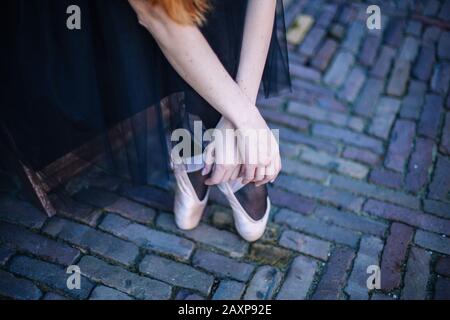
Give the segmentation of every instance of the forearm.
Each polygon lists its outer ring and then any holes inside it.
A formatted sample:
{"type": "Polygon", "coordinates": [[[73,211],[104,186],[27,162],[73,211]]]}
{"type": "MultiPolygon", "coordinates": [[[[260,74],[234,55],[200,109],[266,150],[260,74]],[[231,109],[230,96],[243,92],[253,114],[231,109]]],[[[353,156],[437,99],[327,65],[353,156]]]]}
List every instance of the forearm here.
{"type": "Polygon", "coordinates": [[[223,66],[200,31],[196,26],[180,25],[172,21],[160,7],[152,7],[140,0],[128,0],[138,14],[139,22],[151,32],[167,59],[182,78],[213,107],[236,126],[243,119],[242,108],[247,109],[246,115],[251,114],[256,109],[250,100],[228,73],[223,66]]]}

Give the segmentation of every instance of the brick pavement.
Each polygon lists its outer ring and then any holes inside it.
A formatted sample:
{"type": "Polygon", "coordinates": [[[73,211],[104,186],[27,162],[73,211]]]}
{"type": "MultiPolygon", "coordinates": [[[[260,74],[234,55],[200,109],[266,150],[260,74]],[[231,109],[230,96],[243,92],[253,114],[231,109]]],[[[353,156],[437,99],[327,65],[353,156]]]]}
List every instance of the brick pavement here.
{"type": "Polygon", "coordinates": [[[71,200],[58,204],[58,215],[50,219],[24,201],[5,183],[1,185],[0,210],[0,297],[23,299],[429,299],[450,299],[450,1],[370,1],[381,5],[383,30],[368,30],[365,25],[367,3],[351,1],[286,1],[286,17],[289,30],[291,70],[294,90],[283,97],[260,102],[261,108],[271,125],[281,129],[281,147],[284,163],[283,173],[271,189],[274,207],[264,239],[248,244],[236,235],[229,210],[218,193],[213,191],[213,200],[198,229],[187,232],[176,229],[170,209],[173,195],[154,187],[134,187],[125,182],[93,170],[76,179],[82,187],[71,200]],[[81,290],[69,290],[66,286],[66,267],[73,264],[81,267],[81,290]],[[382,288],[369,290],[366,285],[369,265],[380,266],[382,288]]]}

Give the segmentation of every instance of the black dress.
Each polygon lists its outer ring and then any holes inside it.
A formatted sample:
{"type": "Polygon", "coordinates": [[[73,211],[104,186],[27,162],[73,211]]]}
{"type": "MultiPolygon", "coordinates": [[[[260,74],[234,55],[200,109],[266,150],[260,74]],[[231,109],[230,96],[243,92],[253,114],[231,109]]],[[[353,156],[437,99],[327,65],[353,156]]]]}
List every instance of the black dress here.
{"type": "MultiPolygon", "coordinates": [[[[168,178],[168,147],[166,133],[175,128],[189,127],[193,119],[201,118],[206,128],[215,126],[221,116],[176,74],[165,58],[149,32],[139,25],[135,13],[126,0],[3,0],[1,4],[1,40],[0,59],[1,100],[0,141],[25,164],[34,170],[44,172],[46,167],[70,153],[81,161],[98,165],[119,175],[128,177],[139,183],[160,183],[168,178]],[[66,27],[67,9],[72,4],[81,8],[81,30],[70,30],[66,27]]],[[[238,68],[247,0],[217,0],[212,2],[213,8],[202,31],[211,46],[231,76],[235,77],[238,68]]],[[[282,1],[278,0],[277,16],[268,58],[263,77],[264,94],[268,96],[290,86],[282,1]]]]}

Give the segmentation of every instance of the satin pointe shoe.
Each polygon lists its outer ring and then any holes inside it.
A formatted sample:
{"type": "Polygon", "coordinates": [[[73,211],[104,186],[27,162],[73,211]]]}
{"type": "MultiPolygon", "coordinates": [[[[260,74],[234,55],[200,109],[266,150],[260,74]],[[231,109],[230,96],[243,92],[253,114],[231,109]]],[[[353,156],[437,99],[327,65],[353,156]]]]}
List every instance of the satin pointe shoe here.
{"type": "MultiPolygon", "coordinates": [[[[189,178],[188,173],[197,171],[202,169],[204,165],[195,164],[196,162],[190,162],[194,164],[173,164],[172,165],[176,182],[174,205],[174,212],[176,225],[183,230],[191,230],[198,226],[201,219],[209,197],[210,188],[208,187],[205,197],[201,200],[199,199],[195,190],[189,178]]],[[[202,159],[202,155],[198,156],[202,159]]]]}
{"type": "Polygon", "coordinates": [[[230,182],[219,184],[218,186],[220,190],[226,197],[232,209],[235,226],[241,237],[250,242],[256,241],[263,235],[267,224],[271,207],[271,203],[269,197],[267,197],[267,205],[265,214],[261,219],[255,220],[248,214],[240,203],[234,194],[246,185],[242,183],[242,179],[238,179],[230,182]]]}

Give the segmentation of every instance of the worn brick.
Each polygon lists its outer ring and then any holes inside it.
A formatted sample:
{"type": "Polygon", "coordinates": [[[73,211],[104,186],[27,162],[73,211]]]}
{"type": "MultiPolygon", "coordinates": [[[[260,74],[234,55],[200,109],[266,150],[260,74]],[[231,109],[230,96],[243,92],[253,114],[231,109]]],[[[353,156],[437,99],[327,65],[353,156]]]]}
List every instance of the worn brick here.
{"type": "Polygon", "coordinates": [[[429,197],[449,202],[450,198],[450,159],[445,157],[438,157],[436,165],[435,173],[434,174],[433,179],[429,187],[430,192],[429,193],[429,197]]]}
{"type": "Polygon", "coordinates": [[[280,128],[280,139],[283,141],[310,146],[316,149],[323,150],[333,154],[337,153],[337,149],[336,144],[319,138],[308,136],[297,131],[292,130],[284,128],[280,128]]]}
{"type": "Polygon", "coordinates": [[[409,20],[408,23],[406,33],[410,34],[414,36],[420,37],[422,32],[422,26],[423,26],[421,22],[416,20],[409,20]]]}
{"type": "Polygon", "coordinates": [[[206,245],[208,245],[224,251],[233,257],[241,257],[248,251],[248,243],[246,242],[236,235],[226,230],[220,230],[203,223],[202,223],[193,230],[186,231],[178,229],[175,223],[172,215],[166,214],[160,214],[157,220],[157,225],[165,230],[178,233],[190,239],[206,245]]]}
{"type": "Polygon", "coordinates": [[[322,12],[316,22],[317,25],[325,29],[329,27],[332,22],[334,17],[335,17],[337,10],[337,5],[333,4],[328,4],[323,6],[322,11],[322,12]]]}
{"type": "Polygon", "coordinates": [[[347,274],[351,267],[351,265],[355,255],[353,251],[348,248],[338,247],[332,253],[325,272],[319,282],[312,298],[318,300],[337,300],[343,298],[343,289],[345,285],[347,277],[347,274]]]}
{"type": "Polygon", "coordinates": [[[37,229],[41,228],[44,223],[46,219],[45,213],[35,208],[30,204],[26,202],[22,201],[9,197],[0,197],[0,220],[13,223],[22,225],[29,228],[37,229]]]}
{"type": "Polygon", "coordinates": [[[398,48],[402,42],[404,28],[405,30],[406,23],[405,19],[401,18],[397,18],[395,19],[391,19],[388,24],[387,29],[385,33],[385,39],[384,39],[386,44],[394,48],[398,48]]]}
{"type": "Polygon", "coordinates": [[[247,281],[250,277],[254,269],[253,265],[246,263],[237,261],[227,257],[211,252],[203,250],[197,250],[193,258],[193,264],[195,267],[199,267],[208,271],[216,274],[222,277],[229,277],[241,281],[247,281]]]}
{"type": "Polygon", "coordinates": [[[407,83],[409,79],[411,65],[410,62],[402,59],[397,59],[394,65],[394,68],[391,75],[387,88],[387,94],[395,96],[403,96],[405,92],[407,83]]]}
{"type": "Polygon", "coordinates": [[[319,82],[321,77],[320,73],[316,70],[309,67],[303,65],[290,63],[289,69],[291,76],[297,77],[300,78],[314,82],[319,82]]]}
{"type": "Polygon", "coordinates": [[[43,284],[48,287],[53,288],[77,299],[86,299],[94,286],[94,284],[89,280],[82,276],[81,278],[79,290],[70,290],[67,286],[67,280],[70,275],[66,273],[66,269],[54,264],[23,256],[18,256],[13,259],[9,267],[10,271],[23,277],[25,277],[43,284]]]}
{"type": "Polygon", "coordinates": [[[277,269],[273,267],[269,266],[260,266],[256,271],[253,277],[248,286],[243,299],[246,300],[268,300],[272,298],[274,294],[281,282],[282,278],[282,273],[277,269]]]}
{"type": "Polygon", "coordinates": [[[404,280],[405,284],[402,293],[402,299],[411,300],[425,300],[427,296],[427,287],[428,279],[430,272],[430,265],[431,257],[430,253],[423,249],[415,247],[411,248],[407,264],[407,268],[404,280]]]}
{"type": "Polygon", "coordinates": [[[387,187],[391,188],[400,189],[402,186],[402,175],[396,172],[379,168],[377,168],[371,171],[369,181],[376,184],[387,187]]]}
{"type": "Polygon", "coordinates": [[[374,110],[379,97],[383,90],[384,85],[384,81],[374,78],[369,78],[366,82],[362,91],[359,97],[356,102],[355,111],[358,115],[367,116],[371,116],[374,110]]]}
{"type": "Polygon", "coordinates": [[[305,119],[294,117],[284,113],[271,110],[261,110],[261,115],[270,123],[274,123],[289,127],[298,130],[303,131],[307,131],[309,127],[309,122],[305,119]]]}
{"type": "Polygon", "coordinates": [[[433,139],[437,138],[438,131],[443,111],[443,101],[442,97],[435,95],[427,95],[425,100],[425,104],[423,108],[423,112],[419,124],[418,129],[418,133],[427,137],[433,139]]]}
{"type": "Polygon", "coordinates": [[[350,69],[354,62],[354,57],[351,53],[343,51],[338,52],[331,65],[324,77],[324,82],[328,85],[337,87],[343,84],[350,70],[350,69]]]}
{"type": "Polygon", "coordinates": [[[450,21],[450,15],[449,17],[450,7],[450,1],[447,0],[442,4],[441,9],[438,16],[439,19],[447,21],[450,21]]]}
{"type": "Polygon", "coordinates": [[[290,267],[288,273],[282,286],[276,298],[278,300],[302,300],[307,298],[308,291],[311,286],[313,282],[315,273],[318,271],[318,265],[316,261],[303,256],[299,256],[295,258],[290,267]]]}
{"type": "Polygon", "coordinates": [[[293,254],[288,250],[276,246],[265,244],[258,242],[252,244],[249,255],[248,254],[248,259],[252,260],[260,264],[268,264],[276,266],[283,267],[289,263],[293,254]]]}
{"type": "Polygon", "coordinates": [[[405,186],[406,190],[413,192],[417,192],[424,187],[428,180],[429,172],[430,168],[432,165],[432,156],[434,147],[434,143],[432,140],[420,138],[417,138],[415,148],[413,153],[412,153],[408,168],[408,172],[405,181],[405,186]]]}
{"type": "Polygon", "coordinates": [[[37,300],[41,297],[42,293],[37,286],[28,280],[15,277],[14,275],[6,271],[0,270],[0,297],[6,297],[11,299],[24,300],[37,300]]]}
{"type": "Polygon", "coordinates": [[[450,112],[447,112],[446,114],[444,127],[442,131],[441,138],[440,146],[439,147],[439,151],[440,151],[444,154],[450,155],[450,112]]]}
{"type": "Polygon", "coordinates": [[[425,81],[429,81],[435,61],[435,51],[434,46],[427,45],[423,44],[421,48],[419,56],[413,69],[413,75],[420,80],[425,81]]]}
{"type": "Polygon", "coordinates": [[[299,231],[314,235],[327,240],[336,242],[347,245],[355,248],[360,237],[358,233],[335,225],[329,224],[323,221],[310,217],[306,217],[300,214],[295,213],[287,209],[281,209],[276,215],[274,219],[275,223],[282,224],[299,231]]]}
{"type": "Polygon", "coordinates": [[[380,258],[383,247],[383,241],[378,238],[370,236],[364,236],[361,241],[357,255],[354,262],[353,268],[350,274],[345,291],[349,296],[350,299],[355,300],[367,300],[369,296],[369,290],[367,287],[367,280],[368,276],[367,269],[371,265],[380,266],[380,258]]]}
{"type": "Polygon", "coordinates": [[[299,194],[308,198],[316,199],[325,202],[329,202],[337,206],[345,208],[354,211],[358,211],[361,207],[363,199],[346,192],[337,190],[321,185],[298,178],[289,176],[282,175],[275,181],[275,185],[294,193],[299,194]]]}
{"type": "Polygon", "coordinates": [[[83,225],[60,218],[52,218],[45,228],[44,232],[54,237],[56,237],[109,259],[116,261],[125,265],[131,265],[139,254],[139,250],[137,246],[131,243],[115,237],[87,226],[83,225]]]}
{"type": "Polygon", "coordinates": [[[120,300],[132,300],[132,298],[125,294],[121,292],[111,288],[103,286],[97,286],[93,291],[90,296],[89,300],[102,300],[100,301],[113,300],[115,301],[120,300]]]}
{"type": "Polygon", "coordinates": [[[109,214],[103,221],[99,228],[105,231],[113,234],[116,236],[135,243],[137,246],[163,254],[168,254],[182,260],[188,260],[195,247],[193,242],[183,238],[170,234],[149,228],[113,214],[109,214]]]}
{"type": "Polygon", "coordinates": [[[337,49],[337,42],[331,39],[327,39],[318,51],[314,56],[311,62],[311,65],[321,71],[324,71],[327,67],[337,49]]]}
{"type": "Polygon", "coordinates": [[[76,249],[62,243],[57,242],[53,240],[32,232],[22,227],[6,223],[0,223],[0,241],[9,244],[10,246],[19,250],[27,252],[53,262],[65,265],[69,265],[79,256],[80,252],[76,249]]]}
{"type": "Polygon", "coordinates": [[[313,257],[323,260],[327,260],[329,251],[331,247],[331,243],[329,242],[314,238],[294,231],[287,230],[283,232],[283,233],[278,243],[282,246],[313,257]]]}
{"type": "Polygon", "coordinates": [[[402,107],[400,113],[401,117],[411,119],[415,119],[413,120],[419,119],[427,88],[426,83],[412,79],[409,84],[408,91],[408,95],[403,98],[402,103],[402,107]]]}
{"type": "Polygon", "coordinates": [[[376,154],[368,150],[362,149],[355,147],[350,146],[346,146],[343,153],[343,157],[346,158],[361,162],[370,165],[376,165],[380,162],[380,157],[376,154]]]}
{"type": "Polygon", "coordinates": [[[91,226],[94,227],[96,226],[99,219],[103,212],[90,205],[76,201],[72,198],[68,197],[62,197],[55,194],[51,198],[52,203],[57,211],[57,214],[63,217],[66,217],[91,226]]]}
{"type": "Polygon", "coordinates": [[[287,40],[290,44],[297,45],[302,42],[306,34],[307,34],[314,22],[314,20],[311,16],[305,15],[299,15],[295,20],[292,27],[290,28],[289,29],[286,36],[287,40]]]}
{"type": "Polygon", "coordinates": [[[388,238],[383,252],[381,266],[381,289],[385,291],[391,291],[401,285],[401,271],[406,258],[407,250],[413,236],[413,230],[411,227],[398,223],[393,223],[391,227],[390,234],[388,238]]]}
{"type": "Polygon", "coordinates": [[[441,59],[445,59],[450,60],[450,32],[448,31],[446,32],[442,32],[439,39],[438,48],[438,55],[441,59]]]}
{"type": "Polygon", "coordinates": [[[285,207],[294,211],[306,214],[311,214],[314,210],[316,205],[315,202],[310,199],[301,196],[278,188],[269,188],[269,194],[271,198],[272,204],[273,204],[279,207],[285,207]]]}
{"type": "Polygon", "coordinates": [[[441,95],[445,96],[448,91],[448,90],[450,83],[450,64],[448,63],[441,63],[437,65],[436,65],[434,69],[434,71],[431,82],[431,90],[441,95]]]}
{"type": "Polygon", "coordinates": [[[0,244],[0,266],[5,266],[8,261],[15,252],[14,250],[4,245],[0,244]]]}
{"type": "Polygon", "coordinates": [[[236,281],[232,280],[222,280],[219,284],[219,285],[214,294],[212,298],[214,300],[240,300],[245,288],[245,285],[241,282],[236,281]]]}
{"type": "Polygon", "coordinates": [[[427,16],[436,16],[439,10],[440,4],[441,3],[437,0],[427,0],[424,9],[423,14],[427,16]]]}
{"type": "Polygon", "coordinates": [[[443,277],[438,277],[435,287],[435,292],[434,299],[439,300],[450,300],[450,279],[442,278],[443,277]]]}
{"type": "Polygon", "coordinates": [[[325,36],[327,32],[323,29],[318,27],[313,27],[306,37],[303,42],[300,46],[299,52],[307,56],[311,56],[315,53],[317,48],[325,36]]]}
{"type": "Polygon", "coordinates": [[[131,199],[144,204],[145,205],[159,210],[170,211],[173,209],[173,194],[155,187],[147,186],[135,186],[132,185],[128,186],[122,186],[119,191],[124,196],[131,199]]]}
{"type": "Polygon", "coordinates": [[[365,39],[361,50],[359,54],[359,62],[363,65],[367,67],[373,65],[375,61],[376,55],[381,44],[381,37],[374,35],[368,35],[365,39]]]}
{"type": "Polygon", "coordinates": [[[416,57],[417,57],[419,46],[419,42],[416,38],[411,36],[407,36],[404,40],[400,51],[399,59],[407,61],[411,63],[414,62],[416,57]]]}
{"type": "Polygon", "coordinates": [[[353,21],[350,25],[347,30],[347,34],[345,39],[342,44],[342,47],[350,51],[355,54],[357,53],[362,41],[366,29],[362,22],[358,21],[353,21]]]}
{"type": "Polygon", "coordinates": [[[430,231],[446,234],[450,234],[450,220],[443,219],[417,211],[370,199],[366,203],[364,206],[364,211],[368,213],[385,219],[404,223],[430,231]]]}
{"type": "Polygon", "coordinates": [[[432,25],[427,27],[426,28],[422,37],[422,41],[424,44],[434,46],[434,45],[438,40],[440,37],[441,33],[441,29],[436,26],[432,25]]]}
{"type": "Polygon", "coordinates": [[[450,255],[450,239],[442,236],[438,234],[425,231],[421,230],[417,230],[415,238],[414,237],[414,242],[418,245],[426,249],[428,249],[448,255],[450,255]]]}
{"type": "Polygon", "coordinates": [[[168,299],[171,295],[171,287],[168,285],[159,281],[147,278],[128,271],[120,267],[109,264],[97,258],[90,256],[84,256],[78,264],[81,270],[82,274],[95,281],[116,289],[138,299],[153,300],[161,300],[168,299]]]}
{"type": "Polygon", "coordinates": [[[383,139],[387,139],[389,135],[391,127],[394,121],[396,114],[400,107],[400,100],[394,98],[386,97],[381,97],[376,107],[376,111],[371,124],[369,128],[369,133],[374,135],[383,139]]]}
{"type": "Polygon", "coordinates": [[[379,54],[378,58],[372,68],[370,72],[371,76],[382,79],[385,78],[388,74],[391,68],[392,63],[395,56],[395,50],[392,48],[388,46],[383,45],[379,54]]]}
{"type": "Polygon", "coordinates": [[[364,83],[366,78],[365,74],[362,68],[358,67],[354,67],[351,71],[346,80],[341,91],[340,91],[338,96],[342,99],[348,102],[354,102],[364,83]]]}
{"type": "Polygon", "coordinates": [[[398,119],[395,124],[388,149],[387,154],[385,161],[385,166],[388,168],[398,172],[403,172],[404,168],[412,149],[413,145],[413,141],[415,133],[415,124],[411,121],[398,119]]]}
{"type": "Polygon", "coordinates": [[[70,300],[70,299],[66,297],[56,293],[52,292],[47,292],[42,299],[44,300],[59,301],[70,300]]]}
{"type": "Polygon", "coordinates": [[[445,203],[440,201],[429,199],[425,199],[424,202],[424,209],[425,211],[439,216],[445,218],[449,219],[450,217],[450,203],[445,203]]]}
{"type": "Polygon", "coordinates": [[[351,192],[368,197],[390,202],[398,204],[409,208],[416,209],[420,208],[420,201],[416,197],[406,194],[402,192],[389,189],[381,188],[371,184],[362,181],[356,180],[341,176],[333,176],[331,180],[331,186],[350,191],[351,192]]]}
{"type": "Polygon", "coordinates": [[[211,289],[214,281],[214,277],[198,270],[188,265],[177,262],[161,257],[154,255],[147,255],[142,261],[139,266],[139,270],[143,273],[151,277],[171,284],[175,286],[195,290],[207,296],[211,289]]]}
{"type": "Polygon", "coordinates": [[[378,221],[346,211],[342,210],[338,210],[334,208],[319,206],[314,213],[314,216],[319,218],[327,222],[349,229],[357,231],[364,233],[376,235],[381,237],[384,235],[387,228],[387,224],[382,222],[378,221]]]}
{"type": "Polygon", "coordinates": [[[450,277],[450,257],[439,257],[436,264],[435,269],[436,273],[446,276],[446,277],[450,277]]]}
{"type": "Polygon", "coordinates": [[[322,182],[326,181],[329,174],[327,171],[318,168],[301,162],[288,159],[282,159],[283,172],[287,174],[292,174],[298,176],[298,177],[317,181],[322,182]]]}

